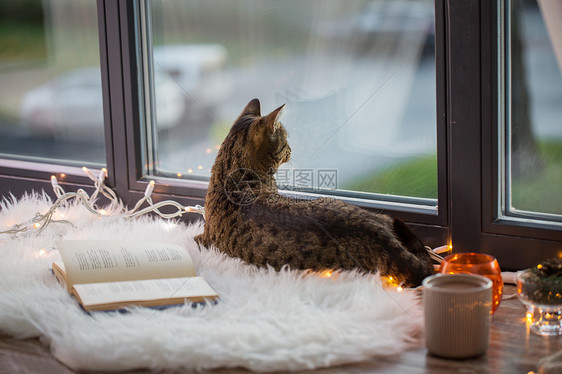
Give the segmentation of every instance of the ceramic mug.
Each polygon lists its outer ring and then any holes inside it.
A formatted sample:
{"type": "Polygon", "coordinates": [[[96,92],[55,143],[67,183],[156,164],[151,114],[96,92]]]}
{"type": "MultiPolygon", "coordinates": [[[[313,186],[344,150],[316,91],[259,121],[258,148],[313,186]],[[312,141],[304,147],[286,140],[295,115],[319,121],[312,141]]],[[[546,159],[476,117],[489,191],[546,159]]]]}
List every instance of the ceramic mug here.
{"type": "Polygon", "coordinates": [[[483,276],[468,274],[437,274],[426,278],[423,282],[423,302],[425,322],[425,338],[428,351],[435,355],[448,358],[465,358],[478,356],[484,354],[488,349],[492,304],[492,281],[483,276]]]}

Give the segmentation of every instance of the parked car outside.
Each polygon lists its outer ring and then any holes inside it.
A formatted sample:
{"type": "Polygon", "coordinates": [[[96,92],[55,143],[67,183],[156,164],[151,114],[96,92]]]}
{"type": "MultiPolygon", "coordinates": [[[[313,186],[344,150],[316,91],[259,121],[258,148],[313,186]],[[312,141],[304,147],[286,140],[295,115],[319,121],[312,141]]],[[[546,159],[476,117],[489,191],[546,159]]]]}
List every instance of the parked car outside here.
{"type": "Polygon", "coordinates": [[[154,70],[160,69],[177,83],[186,94],[186,104],[190,119],[213,117],[216,110],[230,94],[230,85],[224,73],[225,65],[228,54],[226,48],[219,44],[178,44],[174,45],[154,46],[154,70]]]}
{"type": "MultiPolygon", "coordinates": [[[[192,118],[211,113],[228,94],[228,85],[222,77],[222,71],[226,57],[226,50],[221,45],[180,45],[156,47],[154,51],[154,95],[157,129],[164,130],[186,123],[192,118]]],[[[64,138],[88,137],[90,141],[103,141],[103,106],[100,67],[84,67],[70,70],[59,75],[45,83],[28,91],[22,98],[20,109],[21,124],[34,134],[64,138]]]]}

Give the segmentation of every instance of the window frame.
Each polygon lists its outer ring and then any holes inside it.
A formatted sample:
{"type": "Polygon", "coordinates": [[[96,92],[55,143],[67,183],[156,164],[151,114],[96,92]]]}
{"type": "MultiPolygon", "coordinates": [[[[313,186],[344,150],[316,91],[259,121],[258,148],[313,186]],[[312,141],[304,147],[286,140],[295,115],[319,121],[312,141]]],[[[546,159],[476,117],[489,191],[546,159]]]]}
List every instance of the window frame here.
{"type": "MultiPolygon", "coordinates": [[[[543,259],[556,256],[562,251],[562,231],[547,224],[529,223],[501,218],[498,214],[498,115],[498,59],[497,54],[498,12],[503,0],[493,2],[474,0],[435,0],[436,54],[438,203],[435,209],[420,208],[383,201],[368,202],[347,198],[341,199],[404,219],[427,245],[434,247],[452,243],[455,252],[485,252],[496,256],[504,269],[518,269],[530,266],[543,259]]],[[[141,116],[143,93],[137,78],[140,54],[135,15],[141,2],[122,0],[97,0],[107,163],[108,174],[107,185],[113,188],[125,204],[132,204],[142,197],[149,181],[154,178],[156,184],[153,195],[153,200],[173,199],[185,205],[204,204],[207,182],[144,176],[141,116]]],[[[89,179],[76,167],[0,159],[0,194],[7,197],[10,192],[17,197],[31,190],[44,190],[53,197],[49,177],[63,172],[68,176],[59,182],[67,189],[91,187],[89,179]]],[[[200,219],[195,215],[184,215],[186,221],[200,219]]]]}
{"type": "MultiPolygon", "coordinates": [[[[500,37],[495,37],[505,31],[505,25],[500,23],[487,24],[483,22],[481,39],[482,43],[482,118],[483,129],[481,142],[482,146],[482,217],[481,250],[502,260],[502,266],[509,268],[519,268],[532,266],[544,259],[562,256],[562,228],[547,221],[532,220],[502,215],[501,208],[501,183],[500,179],[502,156],[500,121],[504,120],[503,108],[499,99],[502,87],[498,80],[504,79],[502,70],[498,65],[503,62],[499,53],[499,48],[505,48],[500,44],[500,37]]],[[[511,0],[496,0],[496,2],[482,2],[481,13],[481,18],[498,20],[501,12],[506,12],[506,3],[511,0]]]]}

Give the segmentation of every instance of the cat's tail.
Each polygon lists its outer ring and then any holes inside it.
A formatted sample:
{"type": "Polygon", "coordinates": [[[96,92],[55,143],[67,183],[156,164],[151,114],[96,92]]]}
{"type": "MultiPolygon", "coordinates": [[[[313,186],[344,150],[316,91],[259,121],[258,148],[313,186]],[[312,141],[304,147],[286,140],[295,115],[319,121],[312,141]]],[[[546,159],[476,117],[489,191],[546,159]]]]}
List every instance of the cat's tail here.
{"type": "Polygon", "coordinates": [[[433,274],[434,270],[433,266],[433,262],[423,243],[406,225],[403,221],[395,218],[393,222],[393,230],[397,238],[407,251],[414,255],[417,261],[415,261],[409,265],[411,271],[407,280],[410,285],[419,285],[423,280],[426,277],[433,274]]]}
{"type": "Polygon", "coordinates": [[[396,236],[403,245],[412,253],[416,255],[426,253],[425,247],[420,239],[408,228],[404,222],[399,219],[394,218],[393,223],[393,230],[396,236]]]}

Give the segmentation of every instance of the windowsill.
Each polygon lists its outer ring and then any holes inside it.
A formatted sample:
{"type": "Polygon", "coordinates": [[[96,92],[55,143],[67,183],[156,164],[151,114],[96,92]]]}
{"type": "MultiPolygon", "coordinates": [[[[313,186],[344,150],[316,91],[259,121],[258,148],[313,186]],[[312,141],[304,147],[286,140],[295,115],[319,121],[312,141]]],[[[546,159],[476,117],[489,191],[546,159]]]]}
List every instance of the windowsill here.
{"type": "MultiPolygon", "coordinates": [[[[538,372],[537,366],[540,359],[555,353],[562,348],[562,342],[559,338],[550,339],[537,336],[529,333],[524,320],[525,308],[517,299],[503,300],[492,321],[490,346],[486,355],[472,359],[460,360],[451,360],[438,358],[428,354],[425,348],[420,348],[408,351],[399,357],[387,359],[374,358],[368,361],[336,368],[337,372],[349,370],[355,373],[367,373],[438,372],[457,372],[461,371],[482,372],[525,373],[533,371],[538,372]]],[[[25,372],[68,373],[74,372],[61,364],[54,358],[47,348],[40,343],[38,339],[16,340],[4,336],[0,338],[0,355],[10,363],[13,368],[25,372]]],[[[214,373],[251,373],[248,371],[240,369],[233,370],[216,370],[214,373]]],[[[505,294],[515,293],[515,286],[506,286],[505,294]]],[[[134,373],[153,373],[148,370],[134,373]]],[[[323,370],[309,372],[311,373],[324,372],[323,370]]],[[[185,371],[174,371],[181,374],[185,371]]]]}
{"type": "Polygon", "coordinates": [[[45,163],[34,161],[29,161],[13,159],[0,158],[0,168],[20,169],[27,170],[42,172],[52,172],[72,174],[81,174],[81,168],[76,166],[55,165],[51,163],[45,163]]]}

